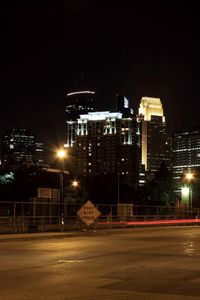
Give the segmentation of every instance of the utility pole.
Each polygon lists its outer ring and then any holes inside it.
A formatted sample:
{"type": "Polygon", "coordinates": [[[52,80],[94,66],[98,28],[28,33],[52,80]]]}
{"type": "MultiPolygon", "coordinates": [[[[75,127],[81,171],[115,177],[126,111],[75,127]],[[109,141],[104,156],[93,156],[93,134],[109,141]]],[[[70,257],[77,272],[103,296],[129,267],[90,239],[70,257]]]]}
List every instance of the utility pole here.
{"type": "Polygon", "coordinates": [[[120,179],[119,164],[119,160],[117,163],[117,201],[118,205],[120,201],[120,179]]]}

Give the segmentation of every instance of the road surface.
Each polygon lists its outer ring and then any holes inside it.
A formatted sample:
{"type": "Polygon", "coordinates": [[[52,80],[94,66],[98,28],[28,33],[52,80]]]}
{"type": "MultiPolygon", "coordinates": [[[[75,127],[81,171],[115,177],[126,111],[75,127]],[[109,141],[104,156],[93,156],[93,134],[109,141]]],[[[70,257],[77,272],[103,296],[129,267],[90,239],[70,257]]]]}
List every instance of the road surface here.
{"type": "Polygon", "coordinates": [[[38,300],[43,299],[112,300],[133,300],[152,299],[157,300],[168,299],[172,300],[179,299],[200,299],[200,227],[165,227],[161,228],[127,229],[116,230],[114,234],[109,234],[102,232],[90,237],[77,237],[62,239],[51,239],[45,240],[1,242],[0,247],[0,299],[12,300],[34,299],[38,300]]]}

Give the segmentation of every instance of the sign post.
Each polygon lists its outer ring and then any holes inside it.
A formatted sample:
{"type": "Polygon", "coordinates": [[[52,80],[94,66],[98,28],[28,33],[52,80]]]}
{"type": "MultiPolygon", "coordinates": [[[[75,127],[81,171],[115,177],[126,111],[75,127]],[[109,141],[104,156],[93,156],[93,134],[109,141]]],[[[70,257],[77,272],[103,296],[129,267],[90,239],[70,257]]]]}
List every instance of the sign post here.
{"type": "Polygon", "coordinates": [[[77,214],[82,221],[88,226],[94,223],[94,222],[101,214],[97,208],[95,207],[91,201],[87,201],[79,210],[77,213],[77,214]]]}

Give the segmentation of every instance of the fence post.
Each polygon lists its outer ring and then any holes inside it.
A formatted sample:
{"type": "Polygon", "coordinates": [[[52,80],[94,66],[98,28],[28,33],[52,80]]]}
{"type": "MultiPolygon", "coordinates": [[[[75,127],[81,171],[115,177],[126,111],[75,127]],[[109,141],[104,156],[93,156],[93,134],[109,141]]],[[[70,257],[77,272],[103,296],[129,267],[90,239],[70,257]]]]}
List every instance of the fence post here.
{"type": "Polygon", "coordinates": [[[16,204],[14,200],[13,207],[13,233],[15,233],[16,225],[16,204]]]}
{"type": "Polygon", "coordinates": [[[67,208],[66,197],[64,200],[64,224],[66,227],[67,221],[67,208]]]}
{"type": "Polygon", "coordinates": [[[45,203],[43,199],[42,212],[42,222],[43,232],[47,231],[46,230],[45,225],[45,203]]]}
{"type": "Polygon", "coordinates": [[[24,226],[25,228],[24,223],[24,202],[22,202],[21,206],[22,204],[22,231],[24,234],[25,229],[24,226]]]}
{"type": "Polygon", "coordinates": [[[147,205],[146,210],[147,208],[146,212],[147,220],[149,216],[149,207],[147,205]]]}

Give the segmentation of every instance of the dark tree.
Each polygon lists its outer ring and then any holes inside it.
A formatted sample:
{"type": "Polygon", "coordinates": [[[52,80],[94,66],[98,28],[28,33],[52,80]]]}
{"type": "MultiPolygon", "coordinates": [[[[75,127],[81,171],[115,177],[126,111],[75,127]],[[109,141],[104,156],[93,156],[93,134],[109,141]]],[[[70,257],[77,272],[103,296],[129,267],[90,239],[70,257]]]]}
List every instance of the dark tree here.
{"type": "Polygon", "coordinates": [[[155,205],[162,206],[160,205],[167,206],[174,205],[175,201],[174,188],[172,175],[167,168],[164,162],[162,162],[160,168],[155,174],[155,175],[154,179],[147,183],[143,189],[142,192],[143,194],[144,204],[151,205],[155,205]]]}

